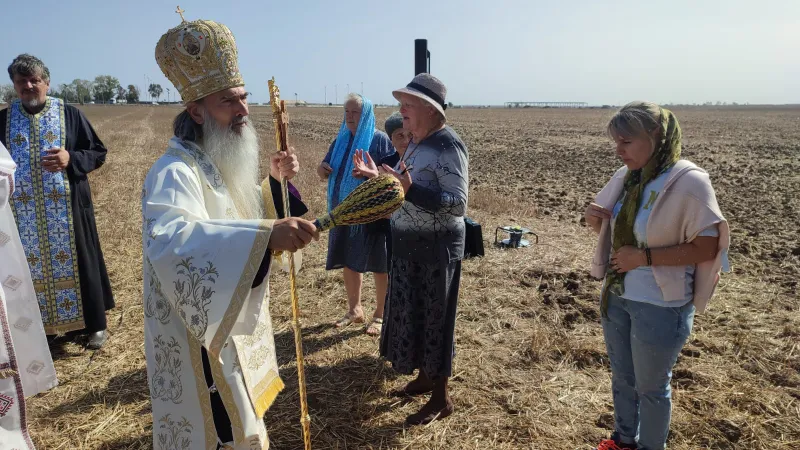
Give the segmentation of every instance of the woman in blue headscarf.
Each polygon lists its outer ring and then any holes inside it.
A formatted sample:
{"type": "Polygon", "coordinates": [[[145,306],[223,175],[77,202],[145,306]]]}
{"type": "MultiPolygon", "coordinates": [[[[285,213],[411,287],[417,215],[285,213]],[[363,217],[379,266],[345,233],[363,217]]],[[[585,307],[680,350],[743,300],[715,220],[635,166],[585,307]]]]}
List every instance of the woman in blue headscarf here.
{"type": "MultiPolygon", "coordinates": [[[[364,313],[361,303],[361,290],[364,272],[374,273],[376,288],[376,310],[366,332],[373,335],[380,335],[384,305],[388,284],[388,273],[386,249],[386,234],[377,232],[370,232],[370,227],[360,226],[336,227],[330,231],[326,270],[344,269],[344,278],[348,301],[348,312],[334,324],[339,328],[354,323],[364,323],[364,313]]],[[[327,199],[329,211],[336,207],[347,195],[366,179],[354,172],[353,156],[357,150],[366,149],[373,160],[379,161],[395,153],[389,138],[385,133],[375,128],[375,118],[372,103],[366,98],[357,94],[349,94],[345,102],[345,115],[337,137],[332,143],[326,156],[317,171],[321,178],[328,181],[327,199]]]]}

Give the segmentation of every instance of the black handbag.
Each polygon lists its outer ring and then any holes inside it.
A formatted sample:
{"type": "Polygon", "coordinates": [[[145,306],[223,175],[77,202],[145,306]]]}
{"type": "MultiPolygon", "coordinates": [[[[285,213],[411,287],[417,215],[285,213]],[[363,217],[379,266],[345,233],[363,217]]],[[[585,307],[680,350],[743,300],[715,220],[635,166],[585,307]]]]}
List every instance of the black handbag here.
{"type": "Polygon", "coordinates": [[[484,256],[484,246],[482,234],[482,228],[480,224],[465,216],[465,229],[466,227],[465,239],[464,258],[470,258],[480,256],[484,256]]]}

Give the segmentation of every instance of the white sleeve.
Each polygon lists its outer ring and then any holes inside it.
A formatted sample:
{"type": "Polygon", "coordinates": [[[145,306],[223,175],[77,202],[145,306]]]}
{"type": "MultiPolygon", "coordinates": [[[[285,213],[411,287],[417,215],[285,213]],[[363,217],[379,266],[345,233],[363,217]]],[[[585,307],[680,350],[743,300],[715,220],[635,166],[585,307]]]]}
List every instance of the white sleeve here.
{"type": "Polygon", "coordinates": [[[0,141],[0,208],[3,208],[9,202],[14,190],[14,174],[16,169],[16,165],[11,156],[0,141]]]}
{"type": "Polygon", "coordinates": [[[269,283],[264,283],[253,290],[252,285],[259,267],[267,252],[273,220],[232,220],[210,219],[206,210],[200,181],[194,171],[181,161],[157,163],[146,179],[142,201],[144,257],[161,286],[162,293],[193,336],[216,357],[229,336],[250,331],[242,323],[256,323],[239,316],[251,311],[257,313],[269,283]]]}

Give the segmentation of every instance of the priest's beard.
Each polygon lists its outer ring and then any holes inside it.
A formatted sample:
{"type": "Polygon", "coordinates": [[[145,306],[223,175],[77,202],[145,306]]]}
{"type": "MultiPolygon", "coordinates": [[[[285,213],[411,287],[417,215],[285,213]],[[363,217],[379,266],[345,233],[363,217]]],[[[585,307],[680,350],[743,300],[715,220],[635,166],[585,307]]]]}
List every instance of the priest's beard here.
{"type": "Polygon", "coordinates": [[[26,101],[22,101],[23,106],[27,109],[30,110],[34,110],[43,104],[44,103],[40,102],[38,98],[34,98],[26,101]]]}
{"type": "Polygon", "coordinates": [[[233,123],[243,123],[247,124],[237,132],[230,127],[220,126],[215,119],[204,113],[202,149],[211,159],[219,171],[241,219],[263,219],[262,202],[259,191],[256,187],[259,183],[259,155],[258,138],[252,125],[246,117],[236,118],[233,123]]]}

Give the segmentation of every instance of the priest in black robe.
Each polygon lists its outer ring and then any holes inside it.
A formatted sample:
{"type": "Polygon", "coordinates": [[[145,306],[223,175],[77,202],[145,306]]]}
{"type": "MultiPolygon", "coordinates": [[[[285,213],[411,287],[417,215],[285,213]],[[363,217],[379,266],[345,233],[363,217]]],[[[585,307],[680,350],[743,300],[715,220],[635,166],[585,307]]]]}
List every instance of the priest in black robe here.
{"type": "Polygon", "coordinates": [[[77,108],[64,104],[63,100],[47,97],[51,75],[43,62],[34,56],[24,54],[17,57],[7,69],[19,98],[0,112],[0,138],[18,165],[18,182],[11,201],[36,290],[46,334],[58,334],[81,331],[89,335],[88,348],[99,349],[107,339],[106,311],[114,307],[111,287],[99,241],[89,183],[87,175],[105,162],[107,150],[86,118],[77,108]]]}

